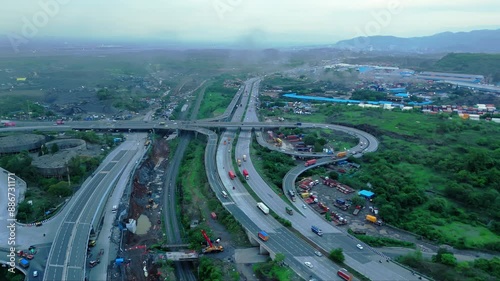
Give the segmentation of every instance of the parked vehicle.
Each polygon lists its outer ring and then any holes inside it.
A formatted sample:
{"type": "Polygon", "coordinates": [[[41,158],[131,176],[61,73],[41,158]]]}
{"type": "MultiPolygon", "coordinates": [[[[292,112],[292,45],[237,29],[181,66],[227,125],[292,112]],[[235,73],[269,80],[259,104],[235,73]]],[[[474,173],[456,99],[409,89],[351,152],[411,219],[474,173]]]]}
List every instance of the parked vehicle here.
{"type": "Polygon", "coordinates": [[[217,216],[215,212],[211,212],[211,218],[215,220],[217,219],[217,216]]]}
{"type": "Polygon", "coordinates": [[[322,230],[317,227],[313,225],[312,227],[311,225],[311,228],[312,232],[316,233],[318,236],[322,236],[323,234],[322,230]]]}
{"type": "Polygon", "coordinates": [[[305,164],[306,168],[308,166],[312,166],[310,165],[316,164],[317,160],[316,159],[312,159],[305,162],[305,164]]]}
{"type": "Polygon", "coordinates": [[[243,169],[242,174],[243,172],[243,176],[244,176],[246,180],[249,180],[249,174],[247,170],[245,169],[243,169]]]}
{"type": "Polygon", "coordinates": [[[371,222],[377,225],[381,226],[383,224],[382,221],[377,219],[377,217],[370,215],[366,215],[366,220],[371,222]]]}
{"type": "Polygon", "coordinates": [[[268,213],[269,215],[269,209],[264,203],[260,202],[259,203],[258,201],[257,206],[263,213],[267,215],[268,213]]]}
{"type": "Polygon", "coordinates": [[[27,259],[22,258],[20,259],[19,260],[19,265],[24,268],[28,268],[30,263],[29,262],[27,259]]]}
{"type": "Polygon", "coordinates": [[[352,275],[345,269],[343,268],[339,270],[338,269],[337,275],[343,279],[343,280],[347,281],[351,281],[353,279],[352,275]]]}
{"type": "Polygon", "coordinates": [[[236,176],[234,172],[233,171],[229,171],[228,174],[232,181],[233,180],[235,180],[233,179],[237,177],[236,176]]]}
{"type": "Polygon", "coordinates": [[[270,240],[269,239],[269,235],[266,232],[261,230],[261,231],[258,232],[258,236],[261,240],[266,241],[270,240]]]}
{"type": "Polygon", "coordinates": [[[362,208],[362,206],[358,206],[360,205],[356,206],[353,212],[353,215],[358,215],[362,208]]]}
{"type": "Polygon", "coordinates": [[[203,236],[205,239],[208,245],[208,246],[203,249],[202,250],[203,253],[213,253],[222,252],[224,251],[224,247],[220,245],[217,246],[212,244],[212,243],[205,231],[202,229],[201,231],[203,236]]]}

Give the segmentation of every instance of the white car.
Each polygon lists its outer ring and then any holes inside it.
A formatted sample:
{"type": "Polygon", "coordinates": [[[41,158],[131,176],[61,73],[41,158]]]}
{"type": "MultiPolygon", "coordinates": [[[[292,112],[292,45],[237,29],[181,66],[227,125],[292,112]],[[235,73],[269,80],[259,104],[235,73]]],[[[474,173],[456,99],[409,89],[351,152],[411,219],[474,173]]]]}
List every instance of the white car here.
{"type": "Polygon", "coordinates": [[[322,253],[318,251],[315,251],[315,254],[320,257],[322,256],[322,253]]]}
{"type": "Polygon", "coordinates": [[[37,277],[38,275],[38,271],[33,271],[33,277],[37,277]]]}
{"type": "Polygon", "coordinates": [[[313,267],[312,263],[308,262],[304,262],[305,265],[310,268],[314,268],[313,267]]]}
{"type": "Polygon", "coordinates": [[[364,247],[360,244],[357,244],[356,247],[362,250],[363,248],[364,247]]]}

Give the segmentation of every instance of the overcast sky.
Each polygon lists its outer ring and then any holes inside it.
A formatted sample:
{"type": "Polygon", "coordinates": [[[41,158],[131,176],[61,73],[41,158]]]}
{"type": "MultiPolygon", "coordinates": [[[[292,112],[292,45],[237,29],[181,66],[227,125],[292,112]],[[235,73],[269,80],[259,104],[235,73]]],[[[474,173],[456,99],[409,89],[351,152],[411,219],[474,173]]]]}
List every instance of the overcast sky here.
{"type": "Polygon", "coordinates": [[[335,43],[336,41],[366,35],[391,35],[405,37],[430,35],[446,31],[468,31],[478,29],[500,29],[500,0],[303,0],[92,0],[10,0],[2,1],[0,13],[0,34],[15,34],[27,38],[51,36],[90,38],[128,38],[135,39],[152,38],[171,39],[183,41],[234,42],[272,42],[313,44],[318,43],[335,43]]]}

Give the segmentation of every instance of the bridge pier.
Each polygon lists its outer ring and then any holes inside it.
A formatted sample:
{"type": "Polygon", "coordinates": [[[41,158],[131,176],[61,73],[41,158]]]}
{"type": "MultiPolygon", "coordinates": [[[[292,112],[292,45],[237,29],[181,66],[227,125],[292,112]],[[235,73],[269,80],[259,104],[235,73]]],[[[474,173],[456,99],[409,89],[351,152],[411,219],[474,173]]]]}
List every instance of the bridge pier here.
{"type": "Polygon", "coordinates": [[[259,249],[259,254],[262,255],[270,255],[271,259],[274,259],[274,254],[270,254],[270,252],[266,249],[264,247],[260,246],[259,249]]]}
{"type": "Polygon", "coordinates": [[[258,246],[261,244],[258,241],[255,237],[255,235],[248,230],[246,230],[246,233],[249,241],[252,246],[258,246]]]}

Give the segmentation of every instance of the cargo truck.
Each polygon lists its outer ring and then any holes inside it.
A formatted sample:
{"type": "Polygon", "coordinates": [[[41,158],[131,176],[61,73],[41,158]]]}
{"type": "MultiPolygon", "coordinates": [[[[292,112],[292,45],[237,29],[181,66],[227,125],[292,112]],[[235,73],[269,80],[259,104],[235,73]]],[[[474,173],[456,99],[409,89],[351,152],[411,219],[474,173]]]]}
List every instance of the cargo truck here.
{"type": "Polygon", "coordinates": [[[366,215],[366,220],[371,222],[377,225],[381,226],[383,224],[382,221],[377,219],[377,217],[370,215],[366,215]]]}
{"type": "Polygon", "coordinates": [[[258,201],[257,206],[263,213],[267,215],[268,213],[269,215],[269,209],[264,203],[260,202],[259,203],[258,201]]]}
{"type": "Polygon", "coordinates": [[[319,236],[322,236],[323,235],[322,230],[317,227],[313,225],[312,227],[311,225],[311,228],[312,232],[313,232],[319,236]]]}
{"type": "Polygon", "coordinates": [[[305,162],[305,164],[306,168],[308,166],[312,166],[310,165],[316,164],[317,159],[316,161],[316,159],[312,159],[305,162]]]}
{"type": "Polygon", "coordinates": [[[233,171],[229,171],[228,174],[232,181],[236,176],[233,171]]]}
{"type": "Polygon", "coordinates": [[[241,159],[238,159],[237,162],[238,166],[241,167],[241,163],[242,163],[241,159]]]}
{"type": "Polygon", "coordinates": [[[266,241],[270,240],[269,239],[269,235],[266,232],[261,230],[261,231],[258,232],[258,236],[261,240],[266,241]]]}
{"type": "Polygon", "coordinates": [[[249,174],[247,170],[245,168],[242,172],[244,177],[245,177],[246,180],[250,179],[249,178],[249,174]]]}
{"type": "Polygon", "coordinates": [[[343,280],[350,281],[354,278],[352,276],[346,269],[342,268],[343,269],[338,270],[337,275],[343,279],[343,280]]]}
{"type": "Polygon", "coordinates": [[[244,155],[242,157],[244,162],[245,161],[246,163],[247,158],[247,157],[248,156],[244,155]]]}
{"type": "Polygon", "coordinates": [[[16,126],[16,123],[11,121],[6,121],[5,123],[4,121],[4,126],[7,127],[12,127],[16,126]]]}
{"type": "Polygon", "coordinates": [[[336,158],[342,158],[347,156],[347,152],[345,151],[337,153],[336,158]]]}

